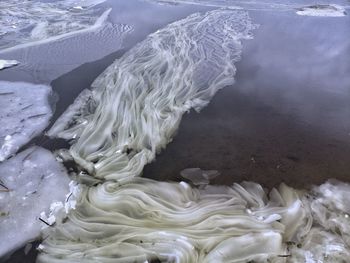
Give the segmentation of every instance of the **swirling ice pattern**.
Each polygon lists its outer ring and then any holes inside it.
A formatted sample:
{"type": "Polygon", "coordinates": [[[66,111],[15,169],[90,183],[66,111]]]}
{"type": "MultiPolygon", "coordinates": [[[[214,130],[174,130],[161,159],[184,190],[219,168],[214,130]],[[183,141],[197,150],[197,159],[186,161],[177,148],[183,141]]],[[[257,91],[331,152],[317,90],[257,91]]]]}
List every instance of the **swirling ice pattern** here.
{"type": "Polygon", "coordinates": [[[174,134],[184,113],[192,108],[198,111],[206,105],[217,91],[225,86],[233,84],[236,69],[234,63],[239,60],[241,52],[241,40],[251,38],[251,32],[255,27],[250,20],[246,12],[228,9],[212,11],[204,14],[194,14],[184,19],[171,24],[149,36],[109,67],[93,84],[94,89],[89,94],[79,98],[77,103],[86,100],[81,107],[75,106],[70,108],[80,109],[73,112],[69,111],[59,119],[48,134],[52,136],[57,135],[64,138],[76,139],[69,152],[77,163],[91,174],[98,178],[118,180],[124,180],[140,174],[145,164],[153,160],[156,153],[166,146],[174,134]],[[67,121],[74,115],[73,121],[67,121]]]}
{"type": "Polygon", "coordinates": [[[42,252],[39,256],[38,262],[151,262],[156,259],[162,262],[196,263],[215,262],[346,262],[350,255],[348,247],[349,243],[350,226],[348,221],[349,201],[348,193],[350,186],[346,184],[328,182],[310,193],[299,192],[284,185],[272,190],[268,196],[260,185],[252,183],[235,184],[231,187],[208,186],[204,189],[192,188],[186,183],[165,183],[139,178],[130,183],[121,186],[117,183],[108,182],[95,187],[84,187],[77,205],[77,210],[72,210],[67,219],[62,223],[56,222],[56,227],[47,229],[47,237],[40,248],[42,252]]]}

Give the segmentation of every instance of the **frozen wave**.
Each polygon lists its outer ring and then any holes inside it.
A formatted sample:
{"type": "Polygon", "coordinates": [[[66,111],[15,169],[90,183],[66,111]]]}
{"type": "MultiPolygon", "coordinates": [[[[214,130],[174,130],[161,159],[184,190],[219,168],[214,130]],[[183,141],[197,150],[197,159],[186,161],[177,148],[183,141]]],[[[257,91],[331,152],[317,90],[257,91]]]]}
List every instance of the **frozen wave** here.
{"type": "Polygon", "coordinates": [[[49,97],[52,91],[50,86],[42,85],[37,85],[21,82],[12,82],[0,81],[0,103],[1,107],[0,118],[0,162],[4,160],[17,152],[17,150],[45,129],[52,115],[52,110],[49,101],[49,97]]]}
{"type": "Polygon", "coordinates": [[[49,135],[75,140],[69,152],[77,163],[95,177],[116,180],[126,179],[141,174],[144,165],[154,159],[156,153],[166,146],[174,134],[184,113],[192,108],[198,111],[206,105],[218,90],[233,83],[236,69],[234,63],[240,59],[241,49],[241,40],[251,38],[251,31],[255,28],[246,12],[226,9],[213,11],[203,14],[198,13],[171,24],[149,36],[119,59],[94,81],[92,93],[77,101],[82,105],[72,107],[74,112],[68,111],[58,120],[50,131],[49,135]],[[68,115],[74,118],[69,120],[68,115]]]}
{"type": "Polygon", "coordinates": [[[277,263],[290,262],[347,262],[350,255],[349,251],[350,239],[349,207],[350,201],[349,195],[350,185],[338,182],[328,182],[308,192],[298,191],[283,184],[277,189],[272,189],[269,194],[258,184],[249,182],[227,186],[208,186],[203,189],[193,188],[186,183],[167,183],[138,178],[122,186],[117,183],[109,182],[93,187],[84,187],[77,204],[77,209],[71,211],[66,222],[56,225],[54,229],[47,229],[49,236],[40,247],[42,251],[37,262],[95,262],[97,258],[99,262],[152,262],[150,261],[191,263],[198,262],[273,262],[277,263]]]}
{"type": "Polygon", "coordinates": [[[40,213],[44,211],[48,212],[51,202],[64,201],[65,196],[69,190],[69,179],[62,165],[58,164],[53,155],[48,151],[38,147],[33,147],[0,164],[0,237],[0,257],[31,241],[39,237],[43,223],[39,221],[40,213]]]}
{"type": "Polygon", "coordinates": [[[89,1],[79,0],[75,1],[65,0],[58,0],[49,2],[25,0],[21,1],[13,0],[8,0],[4,1],[0,1],[0,52],[5,52],[14,47],[25,43],[29,43],[60,36],[70,33],[88,28],[95,24],[101,14],[99,10],[91,7],[105,1],[99,0],[93,0],[89,1]],[[79,6],[82,8],[73,8],[79,6]]]}

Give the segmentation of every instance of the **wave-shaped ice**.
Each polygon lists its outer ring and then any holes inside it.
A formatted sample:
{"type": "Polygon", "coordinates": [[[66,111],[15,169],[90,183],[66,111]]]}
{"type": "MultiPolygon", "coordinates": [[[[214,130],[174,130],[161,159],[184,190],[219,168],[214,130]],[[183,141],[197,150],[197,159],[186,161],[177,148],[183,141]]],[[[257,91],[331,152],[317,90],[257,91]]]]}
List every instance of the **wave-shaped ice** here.
{"type": "Polygon", "coordinates": [[[299,15],[308,16],[312,16],[331,17],[342,17],[346,15],[346,13],[345,9],[341,6],[333,4],[329,4],[331,5],[315,5],[303,7],[299,8],[296,13],[299,15]]]}
{"type": "Polygon", "coordinates": [[[83,99],[79,98],[80,107],[74,106],[74,112],[69,111],[58,120],[48,134],[68,139],[76,139],[69,152],[75,161],[92,175],[98,178],[120,180],[129,178],[140,174],[145,164],[153,160],[156,153],[166,146],[174,134],[184,113],[192,108],[198,111],[206,105],[218,90],[233,83],[236,70],[234,63],[239,60],[242,48],[241,40],[251,38],[251,31],[255,28],[246,12],[226,9],[221,9],[202,14],[198,13],[171,24],[149,36],[117,60],[93,82],[94,89],[83,99]],[[69,121],[67,115],[75,117],[69,121]]]}
{"type": "Polygon", "coordinates": [[[26,243],[40,236],[40,233],[43,223],[38,219],[42,211],[48,212],[51,203],[57,201],[64,201],[66,195],[68,191],[69,178],[64,170],[63,166],[56,161],[54,156],[48,151],[38,147],[33,147],[0,164],[0,258],[26,243]]]}
{"type": "Polygon", "coordinates": [[[16,60],[4,60],[0,59],[0,70],[11,67],[18,65],[20,63],[16,60]]]}
{"type": "Polygon", "coordinates": [[[149,262],[157,259],[161,262],[256,262],[346,262],[350,255],[349,251],[350,239],[349,198],[350,185],[337,182],[328,182],[308,192],[300,192],[283,184],[277,189],[273,189],[268,196],[260,185],[247,182],[229,187],[210,185],[203,189],[193,188],[185,182],[177,183],[158,182],[142,178],[138,178],[129,183],[121,186],[117,183],[109,182],[90,188],[84,187],[76,209],[71,211],[66,221],[48,230],[49,237],[42,244],[38,262],[134,262],[149,262]]]}
{"type": "Polygon", "coordinates": [[[2,53],[10,50],[16,46],[26,43],[26,44],[58,37],[81,30],[86,29],[92,26],[104,16],[97,8],[91,8],[105,1],[99,0],[93,0],[87,1],[81,0],[73,1],[67,0],[43,1],[21,0],[23,1],[11,0],[5,1],[0,1],[0,49],[2,53]],[[78,6],[82,8],[73,8],[78,6]]]}
{"type": "Polygon", "coordinates": [[[0,81],[0,103],[1,107],[0,118],[0,162],[17,152],[19,148],[28,142],[46,128],[52,115],[52,110],[49,101],[49,96],[51,96],[51,86],[39,85],[21,82],[14,82],[0,81]]]}

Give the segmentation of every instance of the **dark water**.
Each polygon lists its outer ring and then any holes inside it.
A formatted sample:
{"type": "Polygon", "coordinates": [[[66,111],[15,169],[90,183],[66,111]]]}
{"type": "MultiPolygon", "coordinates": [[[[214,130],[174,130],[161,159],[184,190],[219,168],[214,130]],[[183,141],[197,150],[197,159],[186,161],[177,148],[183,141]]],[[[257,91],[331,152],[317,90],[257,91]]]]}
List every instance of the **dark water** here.
{"type": "MultiPolygon", "coordinates": [[[[250,11],[253,22],[260,24],[260,28],[255,31],[254,39],[243,43],[242,59],[237,65],[236,84],[219,91],[209,105],[199,114],[193,112],[185,115],[175,138],[153,163],[145,167],[144,176],[159,180],[180,180],[179,173],[182,169],[193,167],[218,170],[221,174],[213,183],[228,184],[245,180],[258,182],[267,187],[272,187],[284,182],[294,187],[306,188],[314,184],[320,184],[329,178],[336,178],[345,181],[350,181],[350,41],[350,17],[334,18],[300,17],[291,12],[250,11]]],[[[129,48],[155,30],[196,11],[204,11],[209,7],[189,6],[165,6],[133,1],[114,1],[113,22],[129,23],[135,27],[135,31],[127,38],[123,49],[95,62],[85,64],[53,81],[51,85],[59,97],[53,119],[54,121],[84,88],[88,87],[102,71],[129,48]]],[[[51,150],[69,146],[62,141],[51,140],[43,136],[28,143],[40,145],[51,150]]],[[[25,258],[22,247],[6,262],[35,262],[36,253],[34,249],[25,258]]],[[[28,75],[13,68],[8,74],[4,70],[0,75],[0,79],[18,80],[23,78],[29,81],[28,75]]]]}
{"type": "Polygon", "coordinates": [[[193,167],[218,170],[222,174],[213,182],[221,184],[230,184],[244,180],[255,181],[270,188],[284,182],[292,186],[304,188],[314,184],[320,184],[329,178],[336,178],[348,182],[350,178],[350,41],[350,20],[348,15],[345,19],[300,17],[288,12],[251,12],[253,20],[261,25],[255,33],[254,39],[244,43],[242,59],[237,65],[236,84],[218,92],[207,108],[199,114],[192,112],[184,117],[174,141],[158,156],[156,161],[145,168],[144,176],[161,180],[177,180],[179,172],[184,168],[193,167]]]}

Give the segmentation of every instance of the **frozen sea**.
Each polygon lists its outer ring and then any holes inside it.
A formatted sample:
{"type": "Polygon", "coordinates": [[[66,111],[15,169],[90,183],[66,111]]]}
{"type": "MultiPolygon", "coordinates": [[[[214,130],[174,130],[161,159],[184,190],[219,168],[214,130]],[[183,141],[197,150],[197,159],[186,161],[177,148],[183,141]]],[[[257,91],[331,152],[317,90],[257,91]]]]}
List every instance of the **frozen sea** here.
{"type": "MultiPolygon", "coordinates": [[[[84,89],[89,88],[94,80],[110,65],[151,34],[194,13],[201,13],[221,8],[247,11],[253,23],[258,25],[252,32],[252,39],[242,41],[242,51],[239,62],[235,62],[236,72],[233,83],[218,91],[207,106],[199,112],[192,110],[185,114],[173,139],[141,173],[144,177],[162,181],[181,181],[180,173],[184,168],[197,167],[207,170],[216,170],[221,174],[213,180],[213,184],[230,185],[235,182],[254,181],[269,189],[283,182],[293,187],[307,189],[314,185],[319,185],[331,178],[350,183],[350,1],[315,1],[302,0],[240,1],[134,0],[130,1],[114,0],[100,1],[96,0],[28,1],[5,0],[0,2],[0,60],[17,60],[19,64],[0,71],[0,81],[15,82],[51,86],[52,92],[44,106],[51,105],[51,109],[40,125],[18,148],[18,152],[26,151],[35,145],[52,151],[69,147],[68,143],[61,139],[47,137],[45,133],[84,89]],[[50,115],[50,122],[46,119],[50,115]]],[[[9,259],[4,257],[3,262],[35,262],[37,252],[20,247],[9,259]]],[[[0,121],[2,127],[16,122],[3,117],[0,121]]],[[[6,134],[0,134],[0,142],[5,142],[6,134]]],[[[71,164],[67,169],[74,170],[75,166],[71,164]]]]}

